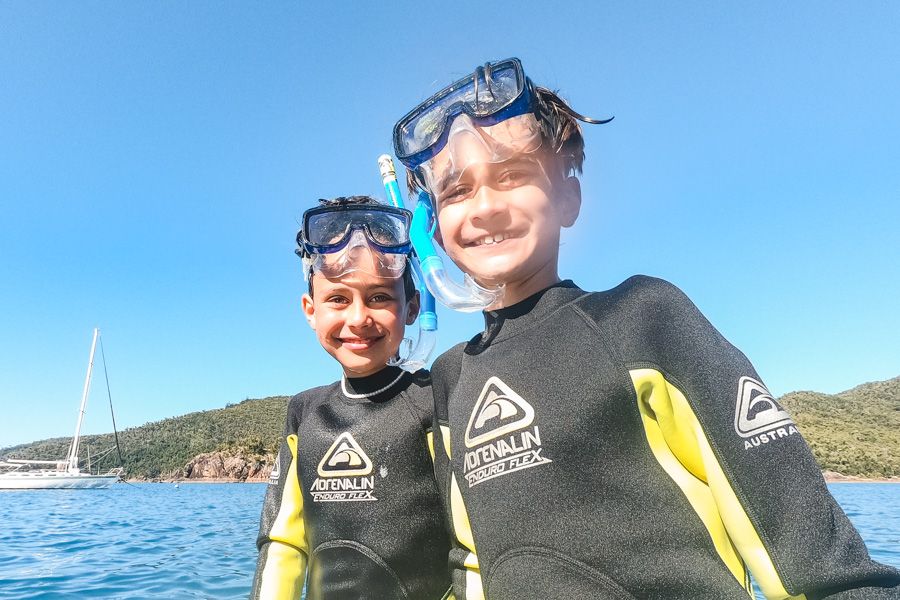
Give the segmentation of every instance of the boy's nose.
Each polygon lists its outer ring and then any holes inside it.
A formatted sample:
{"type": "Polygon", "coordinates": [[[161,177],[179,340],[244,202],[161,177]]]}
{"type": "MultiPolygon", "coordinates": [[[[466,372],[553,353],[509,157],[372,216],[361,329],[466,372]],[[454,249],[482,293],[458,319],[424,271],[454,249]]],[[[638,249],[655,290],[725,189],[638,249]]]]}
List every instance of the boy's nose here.
{"type": "Polygon", "coordinates": [[[486,185],[482,185],[476,191],[473,197],[469,212],[470,217],[474,220],[489,220],[499,214],[505,212],[507,207],[503,193],[497,191],[486,185]]]}
{"type": "Polygon", "coordinates": [[[364,326],[368,324],[371,319],[371,316],[365,302],[356,301],[348,308],[347,321],[348,325],[355,326],[364,326]]]}

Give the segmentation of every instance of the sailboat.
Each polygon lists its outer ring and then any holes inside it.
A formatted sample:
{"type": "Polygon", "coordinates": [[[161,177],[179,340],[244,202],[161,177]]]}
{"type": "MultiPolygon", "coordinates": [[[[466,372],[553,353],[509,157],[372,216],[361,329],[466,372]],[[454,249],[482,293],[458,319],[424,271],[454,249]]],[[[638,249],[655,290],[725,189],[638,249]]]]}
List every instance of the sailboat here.
{"type": "Polygon", "coordinates": [[[88,367],[74,436],[65,459],[59,460],[36,460],[6,459],[0,462],[0,489],[89,489],[106,488],[120,479],[123,471],[121,467],[114,468],[102,474],[92,474],[89,467],[87,472],[83,472],[78,465],[78,457],[81,429],[90,388],[95,352],[100,332],[95,327],[92,342],[88,367]]]}

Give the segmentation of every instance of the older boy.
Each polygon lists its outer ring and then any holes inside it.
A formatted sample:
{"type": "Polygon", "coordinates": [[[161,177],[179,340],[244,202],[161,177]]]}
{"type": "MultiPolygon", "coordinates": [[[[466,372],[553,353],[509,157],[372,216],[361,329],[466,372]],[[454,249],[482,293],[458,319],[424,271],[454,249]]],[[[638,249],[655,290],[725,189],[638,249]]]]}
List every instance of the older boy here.
{"type": "MultiPolygon", "coordinates": [[[[557,275],[560,228],[573,225],[579,213],[583,141],[576,119],[586,120],[550,91],[531,84],[515,59],[486,64],[411,111],[394,128],[395,153],[410,170],[412,186],[429,191],[438,220],[437,238],[452,260],[478,283],[498,290],[498,301],[485,312],[485,332],[440,356],[433,366],[437,441],[436,475],[454,528],[455,546],[450,556],[455,594],[459,600],[607,598],[724,599],[749,597],[751,573],[767,598],[900,598],[900,572],[870,560],[862,540],[827,490],[816,463],[788,414],[776,403],[747,359],[724,339],[677,288],[661,280],[636,275],[608,292],[588,293],[557,275]]],[[[635,229],[635,243],[665,243],[665,232],[635,229]]]]}
{"type": "Polygon", "coordinates": [[[285,437],[264,503],[258,540],[259,558],[251,598],[297,599],[306,579],[308,600],[438,600],[450,591],[446,560],[449,544],[429,456],[432,404],[428,371],[409,373],[387,363],[396,357],[406,326],[415,322],[419,300],[408,266],[410,212],[380,204],[368,197],[350,197],[327,202],[305,213],[298,241],[309,280],[309,293],[302,296],[303,311],[320,344],[343,367],[341,381],[300,393],[289,402],[285,437]]]}

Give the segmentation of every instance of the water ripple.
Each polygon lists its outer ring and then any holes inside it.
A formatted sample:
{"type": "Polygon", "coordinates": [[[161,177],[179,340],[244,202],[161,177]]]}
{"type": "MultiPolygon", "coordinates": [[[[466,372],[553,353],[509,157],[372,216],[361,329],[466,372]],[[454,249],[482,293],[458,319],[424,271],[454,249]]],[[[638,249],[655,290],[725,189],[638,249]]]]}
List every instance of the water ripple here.
{"type": "MultiPolygon", "coordinates": [[[[89,598],[136,599],[211,599],[222,600],[247,598],[256,561],[255,536],[265,485],[205,484],[175,486],[168,484],[117,485],[107,490],[53,490],[0,492],[0,587],[0,598],[27,598],[60,600],[89,598]]],[[[838,484],[829,488],[863,535],[874,559],[900,567],[900,484],[838,484]]]]}

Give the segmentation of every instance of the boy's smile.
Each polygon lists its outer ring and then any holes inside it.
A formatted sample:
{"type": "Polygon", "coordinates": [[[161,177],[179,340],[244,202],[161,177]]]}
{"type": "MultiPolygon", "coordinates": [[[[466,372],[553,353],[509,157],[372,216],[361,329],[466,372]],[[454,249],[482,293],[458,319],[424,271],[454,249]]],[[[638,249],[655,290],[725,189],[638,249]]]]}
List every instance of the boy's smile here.
{"type": "Polygon", "coordinates": [[[358,351],[367,350],[371,348],[386,337],[383,335],[375,335],[377,336],[361,337],[340,337],[336,338],[337,342],[343,345],[343,347],[351,351],[358,351]]]}
{"type": "Polygon", "coordinates": [[[486,236],[483,240],[476,240],[472,245],[478,246],[487,245],[494,245],[498,244],[507,239],[511,237],[509,234],[495,234],[486,236]]]}

